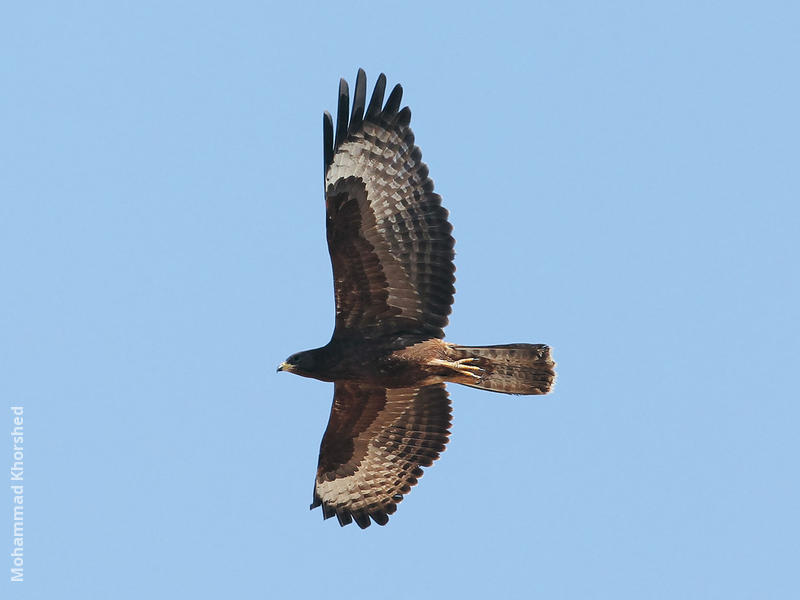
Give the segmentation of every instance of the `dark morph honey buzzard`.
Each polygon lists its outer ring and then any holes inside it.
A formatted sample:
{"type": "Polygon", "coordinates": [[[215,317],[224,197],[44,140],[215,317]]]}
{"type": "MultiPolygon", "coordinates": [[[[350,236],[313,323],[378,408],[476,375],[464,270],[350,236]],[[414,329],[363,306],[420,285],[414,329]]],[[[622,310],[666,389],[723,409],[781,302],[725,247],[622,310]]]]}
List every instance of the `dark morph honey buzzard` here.
{"type": "Polygon", "coordinates": [[[373,520],[382,526],[423,473],[421,467],[430,466],[448,442],[451,413],[446,381],[507,394],[547,394],[555,379],[554,363],[547,345],[462,346],[442,341],[454,296],[454,241],[451,227],[410,128],[410,108],[400,108],[402,87],[396,84],[384,105],[385,76],[380,74],[370,101],[366,106],[366,75],[359,69],[351,113],[347,82],[340,80],[336,129],[327,111],[323,118],[327,239],[333,270],[336,309],[334,333],[326,346],[292,355],[277,369],[335,383],[331,416],[321,444],[312,508],[322,506],[324,519],[335,515],[342,526],[355,521],[363,529],[373,520]]]}

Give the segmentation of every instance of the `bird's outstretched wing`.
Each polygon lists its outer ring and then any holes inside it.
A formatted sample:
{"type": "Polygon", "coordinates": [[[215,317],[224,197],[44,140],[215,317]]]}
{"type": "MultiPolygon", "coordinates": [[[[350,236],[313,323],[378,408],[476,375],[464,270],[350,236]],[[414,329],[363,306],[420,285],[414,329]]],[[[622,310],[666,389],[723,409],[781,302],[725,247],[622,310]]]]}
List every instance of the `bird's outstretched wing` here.
{"type": "Polygon", "coordinates": [[[312,509],[320,505],[325,519],[335,515],[342,526],[355,521],[363,529],[370,525],[370,518],[380,525],[385,525],[397,504],[423,474],[421,467],[429,466],[437,459],[448,441],[451,416],[449,398],[443,383],[417,388],[388,389],[371,385],[337,382],[330,418],[321,445],[312,509]]]}
{"type": "Polygon", "coordinates": [[[363,70],[358,71],[351,114],[348,119],[349,93],[346,81],[340,80],[338,111],[335,131],[332,117],[326,112],[323,118],[327,239],[333,267],[336,313],[334,337],[369,338],[395,334],[414,334],[441,338],[450,313],[454,292],[454,244],[449,223],[439,195],[433,192],[433,185],[409,126],[410,114],[408,107],[399,110],[402,94],[401,85],[395,86],[384,105],[385,76],[381,73],[366,109],[366,78],[363,70]]]}

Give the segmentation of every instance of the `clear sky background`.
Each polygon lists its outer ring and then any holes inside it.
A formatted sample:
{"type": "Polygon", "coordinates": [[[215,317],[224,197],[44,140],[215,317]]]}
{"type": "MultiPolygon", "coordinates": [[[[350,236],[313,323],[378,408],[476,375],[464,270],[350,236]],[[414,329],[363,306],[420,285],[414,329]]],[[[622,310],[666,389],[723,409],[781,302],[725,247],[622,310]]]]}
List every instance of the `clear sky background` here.
{"type": "MultiPolygon", "coordinates": [[[[800,468],[799,182],[800,12],[796,3],[695,2],[369,3],[42,2],[5,5],[0,30],[0,390],[5,406],[25,406],[25,584],[10,584],[11,494],[5,485],[0,500],[0,570],[5,598],[376,598],[719,599],[800,597],[800,468]],[[309,510],[318,449],[332,398],[332,385],[274,372],[278,363],[293,352],[327,343],[333,324],[332,282],[325,240],[322,188],[322,110],[334,110],[339,76],[353,81],[357,67],[403,84],[417,141],[456,228],[457,293],[447,340],[472,344],[543,342],[553,347],[560,378],[552,396],[515,398],[450,385],[455,414],[450,445],[385,527],[343,528],[309,510]]],[[[11,462],[10,435],[0,446],[1,463],[11,462]]],[[[6,408],[0,433],[13,426],[6,408]]]]}

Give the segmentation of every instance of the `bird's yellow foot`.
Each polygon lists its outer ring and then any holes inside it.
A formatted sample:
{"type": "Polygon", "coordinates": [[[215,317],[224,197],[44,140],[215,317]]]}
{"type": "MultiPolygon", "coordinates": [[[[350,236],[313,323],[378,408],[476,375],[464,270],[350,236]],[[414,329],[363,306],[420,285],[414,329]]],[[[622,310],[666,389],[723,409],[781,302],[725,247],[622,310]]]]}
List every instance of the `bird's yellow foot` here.
{"type": "Polygon", "coordinates": [[[471,357],[453,361],[449,361],[438,359],[433,359],[428,363],[431,365],[447,367],[455,371],[459,374],[466,376],[470,376],[479,381],[483,376],[484,372],[483,369],[473,364],[477,359],[471,357]]]}

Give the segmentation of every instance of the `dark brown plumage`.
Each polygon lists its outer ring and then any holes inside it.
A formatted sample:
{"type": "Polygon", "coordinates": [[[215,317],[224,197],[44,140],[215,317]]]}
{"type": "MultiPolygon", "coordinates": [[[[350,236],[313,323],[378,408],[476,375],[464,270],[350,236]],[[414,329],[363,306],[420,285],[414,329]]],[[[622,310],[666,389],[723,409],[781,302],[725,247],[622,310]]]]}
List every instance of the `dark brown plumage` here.
{"type": "Polygon", "coordinates": [[[374,521],[384,526],[404,496],[444,449],[449,437],[450,405],[444,382],[453,382],[498,392],[518,394],[543,394],[549,392],[556,376],[548,346],[525,344],[466,347],[442,341],[455,290],[452,229],[410,128],[410,109],[400,109],[402,87],[396,84],[384,104],[386,77],[381,73],[367,105],[365,72],[358,70],[351,114],[347,82],[340,80],[337,122],[326,112],[323,121],[327,241],[333,269],[336,310],[334,334],[326,346],[290,356],[278,369],[335,383],[334,399],[328,426],[322,441],[312,507],[321,506],[325,519],[335,515],[343,526],[355,520],[362,529],[374,521]]]}

